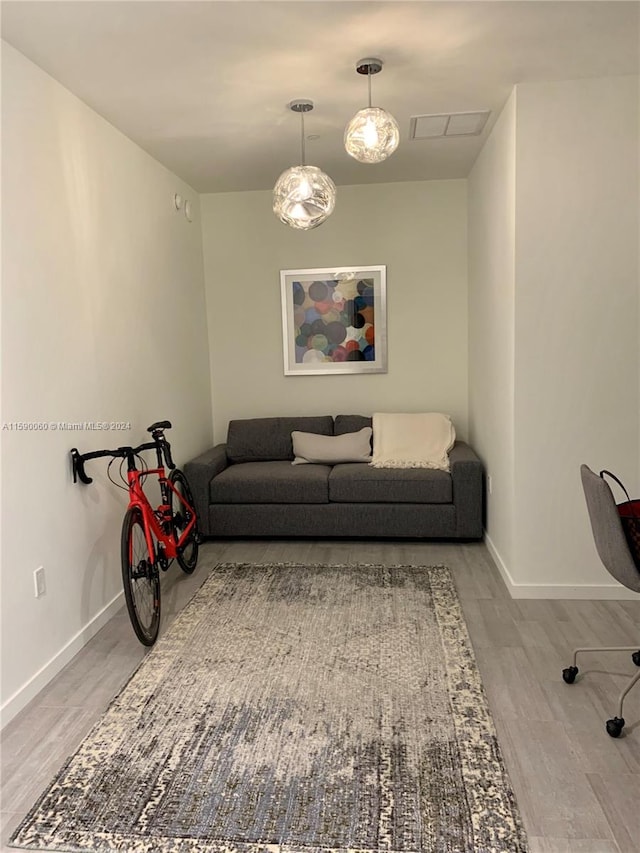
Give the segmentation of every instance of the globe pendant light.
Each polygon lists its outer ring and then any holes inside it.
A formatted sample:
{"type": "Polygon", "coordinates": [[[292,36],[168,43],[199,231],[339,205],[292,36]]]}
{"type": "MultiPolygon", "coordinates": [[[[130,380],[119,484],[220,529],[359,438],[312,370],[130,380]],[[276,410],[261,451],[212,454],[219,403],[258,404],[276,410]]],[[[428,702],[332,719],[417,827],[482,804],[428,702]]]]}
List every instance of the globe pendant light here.
{"type": "Polygon", "coordinates": [[[359,111],[351,120],[345,130],[344,142],[347,153],[362,163],[377,163],[381,162],[391,155],[397,148],[399,143],[399,129],[395,118],[385,110],[371,105],[371,76],[378,73],[382,70],[382,61],[378,59],[366,58],[359,61],[356,66],[356,71],[360,74],[366,74],[368,79],[368,95],[369,107],[359,111]]]}
{"type": "Polygon", "coordinates": [[[302,165],[292,167],[284,171],[277,180],[273,192],[273,211],[283,223],[300,230],[309,230],[322,224],[334,210],[336,198],[336,188],[331,178],[317,167],[305,165],[304,113],[313,110],[313,102],[306,100],[295,100],[288,105],[292,111],[300,113],[301,119],[301,135],[302,165]]]}

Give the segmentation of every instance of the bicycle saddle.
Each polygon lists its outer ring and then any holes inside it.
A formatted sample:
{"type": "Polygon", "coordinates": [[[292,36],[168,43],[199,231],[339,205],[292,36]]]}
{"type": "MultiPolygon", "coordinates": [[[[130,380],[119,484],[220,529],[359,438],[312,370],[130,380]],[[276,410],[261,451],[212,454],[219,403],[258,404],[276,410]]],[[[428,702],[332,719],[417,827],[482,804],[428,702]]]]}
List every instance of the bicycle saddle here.
{"type": "Polygon", "coordinates": [[[172,425],[169,421],[159,421],[161,422],[156,422],[147,428],[147,432],[152,433],[157,430],[171,429],[172,425]]]}

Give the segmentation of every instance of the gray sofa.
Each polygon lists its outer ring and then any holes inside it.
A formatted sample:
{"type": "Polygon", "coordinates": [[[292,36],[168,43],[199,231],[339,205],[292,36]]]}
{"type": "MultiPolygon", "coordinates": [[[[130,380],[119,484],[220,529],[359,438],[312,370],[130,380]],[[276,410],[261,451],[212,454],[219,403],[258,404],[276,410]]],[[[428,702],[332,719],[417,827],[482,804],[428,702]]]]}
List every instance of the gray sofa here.
{"type": "Polygon", "coordinates": [[[421,468],[396,469],[371,467],[367,463],[315,464],[292,465],[293,455],[291,432],[297,430],[325,435],[339,435],[371,426],[371,418],[357,415],[232,420],[229,424],[227,442],[216,446],[184,465],[193,494],[202,534],[208,537],[349,537],[478,539],[482,537],[483,472],[480,460],[466,443],[458,441],[450,452],[451,472],[421,468]]]}

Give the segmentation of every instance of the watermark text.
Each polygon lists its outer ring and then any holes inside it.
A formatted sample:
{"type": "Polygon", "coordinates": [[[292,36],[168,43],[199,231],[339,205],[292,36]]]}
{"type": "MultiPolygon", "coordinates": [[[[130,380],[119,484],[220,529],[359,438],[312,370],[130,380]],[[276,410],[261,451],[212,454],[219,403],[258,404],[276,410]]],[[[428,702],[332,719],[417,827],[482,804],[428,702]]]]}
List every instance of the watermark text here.
{"type": "Polygon", "coordinates": [[[44,432],[67,431],[127,431],[132,429],[130,421],[96,421],[88,420],[86,421],[7,421],[2,424],[2,431],[21,432],[44,432]]]}

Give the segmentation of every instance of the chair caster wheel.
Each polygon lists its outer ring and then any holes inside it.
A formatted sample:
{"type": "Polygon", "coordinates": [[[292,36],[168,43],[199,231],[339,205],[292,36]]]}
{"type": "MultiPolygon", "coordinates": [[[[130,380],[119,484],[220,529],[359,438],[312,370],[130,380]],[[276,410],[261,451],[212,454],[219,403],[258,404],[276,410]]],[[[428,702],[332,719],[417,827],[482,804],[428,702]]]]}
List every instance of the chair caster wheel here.
{"type": "Polygon", "coordinates": [[[562,670],[562,674],[563,680],[568,684],[574,683],[576,677],[579,671],[577,667],[571,666],[562,670]]]}
{"type": "Polygon", "coordinates": [[[606,722],[606,728],[607,732],[610,736],[615,738],[619,737],[625,724],[625,719],[616,717],[607,721],[606,722]]]}
{"type": "Polygon", "coordinates": [[[640,651],[639,651],[632,653],[632,659],[633,663],[637,666],[640,666],[640,651]]]}

